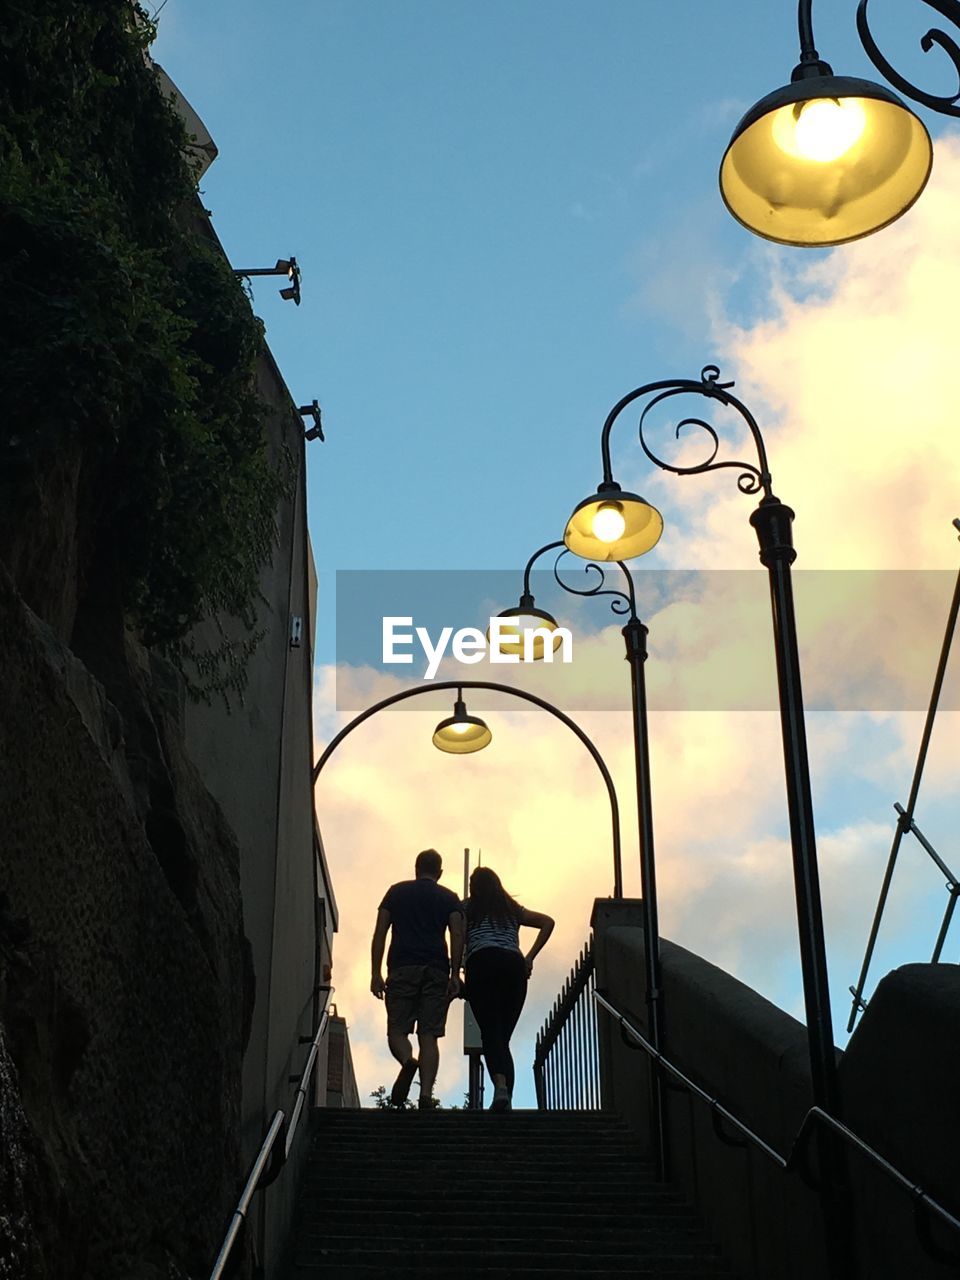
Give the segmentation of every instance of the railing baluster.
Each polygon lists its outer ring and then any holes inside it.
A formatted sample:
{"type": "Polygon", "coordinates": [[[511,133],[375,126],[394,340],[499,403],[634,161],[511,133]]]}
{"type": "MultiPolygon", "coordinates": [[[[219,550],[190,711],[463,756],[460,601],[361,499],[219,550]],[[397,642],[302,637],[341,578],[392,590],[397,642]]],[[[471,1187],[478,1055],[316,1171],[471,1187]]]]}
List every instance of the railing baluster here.
{"type": "Polygon", "coordinates": [[[550,1013],[537,1036],[534,1063],[535,1078],[538,1082],[538,1106],[544,1109],[600,1109],[599,1090],[599,1064],[596,1011],[593,993],[595,987],[592,942],[588,941],[582,948],[551,1009],[550,1013]]]}

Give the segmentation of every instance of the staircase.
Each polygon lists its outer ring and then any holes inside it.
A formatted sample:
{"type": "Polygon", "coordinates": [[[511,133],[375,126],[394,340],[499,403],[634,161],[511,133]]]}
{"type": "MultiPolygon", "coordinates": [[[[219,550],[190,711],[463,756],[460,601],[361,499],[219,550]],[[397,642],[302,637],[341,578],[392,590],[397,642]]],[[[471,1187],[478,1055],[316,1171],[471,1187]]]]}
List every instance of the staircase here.
{"type": "Polygon", "coordinates": [[[502,1114],[468,1111],[319,1110],[313,1113],[312,1145],[296,1215],[287,1280],[395,1280],[400,1277],[507,1280],[585,1275],[594,1280],[681,1276],[692,1280],[731,1275],[690,1208],[670,1186],[655,1182],[651,1168],[637,1157],[630,1133],[616,1116],[596,1112],[518,1111],[502,1114]]]}

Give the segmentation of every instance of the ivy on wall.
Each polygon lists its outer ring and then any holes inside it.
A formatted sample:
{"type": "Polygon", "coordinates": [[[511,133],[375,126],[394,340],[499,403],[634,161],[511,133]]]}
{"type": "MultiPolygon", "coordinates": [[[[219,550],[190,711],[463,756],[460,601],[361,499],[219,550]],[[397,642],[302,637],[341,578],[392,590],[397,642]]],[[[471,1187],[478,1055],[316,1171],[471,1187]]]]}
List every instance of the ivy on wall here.
{"type": "Polygon", "coordinates": [[[87,499],[97,558],[108,560],[126,616],[148,642],[179,652],[186,633],[202,618],[224,611],[252,624],[260,569],[272,550],[277,504],[290,473],[268,457],[263,428],[264,408],[255,391],[254,363],[263,341],[262,328],[222,253],[203,231],[181,122],[160,91],[144,54],[155,32],[142,9],[124,0],[8,0],[0,33],[0,368],[4,501],[17,503],[17,478],[45,465],[56,451],[78,445],[85,475],[96,477],[87,499]]]}

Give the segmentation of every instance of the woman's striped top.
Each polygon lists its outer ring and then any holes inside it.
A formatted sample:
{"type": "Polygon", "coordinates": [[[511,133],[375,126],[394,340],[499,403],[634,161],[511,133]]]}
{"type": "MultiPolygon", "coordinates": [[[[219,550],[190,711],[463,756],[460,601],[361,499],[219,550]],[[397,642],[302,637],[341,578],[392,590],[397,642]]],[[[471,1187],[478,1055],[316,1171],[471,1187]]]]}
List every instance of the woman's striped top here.
{"type": "Polygon", "coordinates": [[[519,924],[515,921],[495,921],[488,918],[484,918],[474,924],[467,920],[467,928],[465,952],[465,961],[477,952],[490,946],[519,952],[519,924]]]}

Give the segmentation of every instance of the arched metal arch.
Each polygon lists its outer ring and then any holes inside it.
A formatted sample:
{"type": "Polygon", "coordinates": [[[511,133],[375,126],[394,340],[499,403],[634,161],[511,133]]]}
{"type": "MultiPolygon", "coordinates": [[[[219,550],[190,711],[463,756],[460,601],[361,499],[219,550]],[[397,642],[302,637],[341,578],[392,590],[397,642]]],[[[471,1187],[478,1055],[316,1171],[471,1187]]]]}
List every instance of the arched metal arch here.
{"type": "Polygon", "coordinates": [[[325,749],[313,769],[312,778],[314,785],[331,755],[349,734],[372,716],[392,705],[416,696],[449,690],[482,689],[501,693],[521,699],[548,712],[568,727],[587,748],[599,769],[609,796],[611,811],[614,870],[614,897],[622,897],[622,869],[618,802],[611,775],[599,752],[589,737],[570,717],[548,702],[528,692],[498,683],[482,681],[444,681],[403,691],[381,700],[358,715],[335,736],[325,749]]]}

